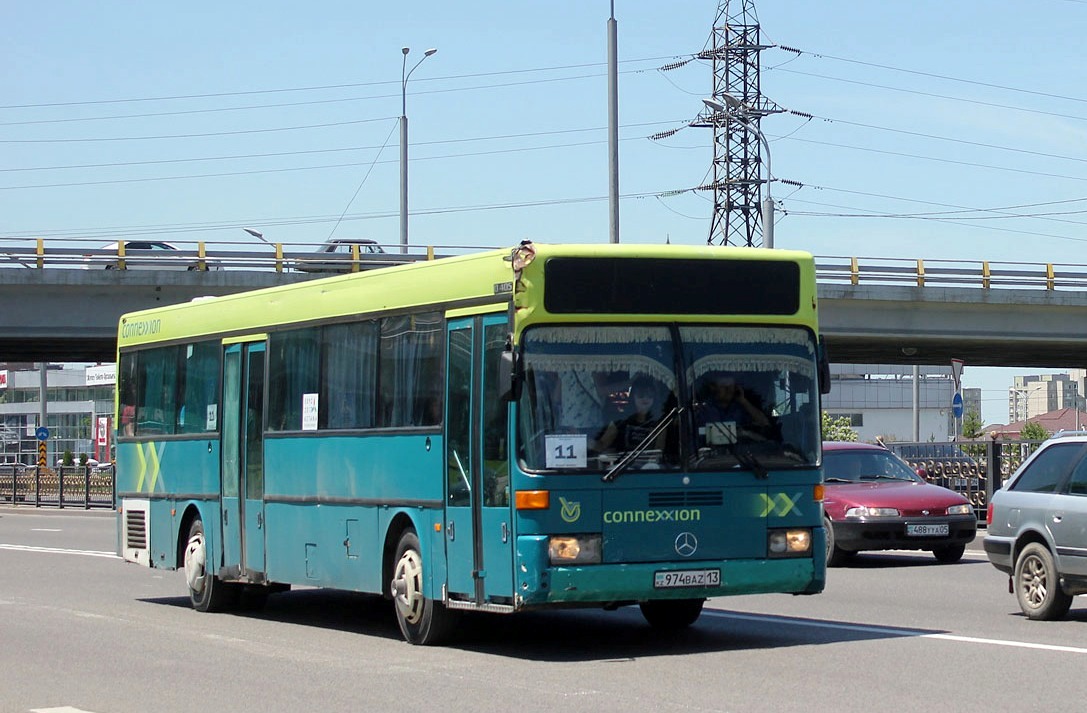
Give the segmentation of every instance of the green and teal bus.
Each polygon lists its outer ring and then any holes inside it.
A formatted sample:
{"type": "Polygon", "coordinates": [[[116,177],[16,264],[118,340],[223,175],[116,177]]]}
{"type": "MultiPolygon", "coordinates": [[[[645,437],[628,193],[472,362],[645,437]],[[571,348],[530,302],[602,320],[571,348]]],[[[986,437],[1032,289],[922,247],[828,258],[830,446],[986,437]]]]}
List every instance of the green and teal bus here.
{"type": "Polygon", "coordinates": [[[403,638],[414,644],[437,644],[454,631],[461,611],[510,613],[541,608],[638,605],[650,626],[679,629],[695,622],[709,597],[755,593],[817,594],[825,583],[819,400],[827,369],[818,331],[814,260],[805,252],[725,247],[533,244],[527,241],[513,248],[394,266],[125,314],[119,323],[117,409],[118,550],[125,560],[153,568],[183,569],[192,606],[201,611],[259,607],[271,593],[301,585],[383,594],[392,600],[403,638]]]}

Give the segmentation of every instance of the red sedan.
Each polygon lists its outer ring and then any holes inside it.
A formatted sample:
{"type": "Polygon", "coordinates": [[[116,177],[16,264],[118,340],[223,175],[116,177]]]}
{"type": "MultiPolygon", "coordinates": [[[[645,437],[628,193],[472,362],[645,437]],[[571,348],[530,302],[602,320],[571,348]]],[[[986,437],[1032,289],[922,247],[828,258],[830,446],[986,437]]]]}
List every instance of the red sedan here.
{"type": "Polygon", "coordinates": [[[976,535],[977,519],[970,501],[956,492],[928,483],[903,460],[886,448],[872,444],[841,442],[823,442],[823,459],[825,486],[824,515],[828,566],[836,566],[861,550],[887,550],[902,549],[931,551],[940,563],[953,563],[961,559],[967,545],[976,535]]]}

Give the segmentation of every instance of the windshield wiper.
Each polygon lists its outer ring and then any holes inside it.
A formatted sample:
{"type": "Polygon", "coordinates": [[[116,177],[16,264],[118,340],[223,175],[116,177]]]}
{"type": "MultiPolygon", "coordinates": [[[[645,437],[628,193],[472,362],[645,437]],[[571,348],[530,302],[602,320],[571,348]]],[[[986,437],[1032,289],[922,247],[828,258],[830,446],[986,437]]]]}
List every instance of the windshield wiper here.
{"type": "Polygon", "coordinates": [[[758,479],[768,479],[768,471],[754,454],[750,450],[744,451],[737,446],[734,451],[734,456],[738,462],[746,468],[752,471],[758,479]]]}
{"type": "Polygon", "coordinates": [[[677,405],[657,423],[655,427],[632,449],[625,454],[601,479],[604,483],[613,481],[626,470],[633,461],[646,450],[651,443],[671,424],[683,409],[677,405]]]}

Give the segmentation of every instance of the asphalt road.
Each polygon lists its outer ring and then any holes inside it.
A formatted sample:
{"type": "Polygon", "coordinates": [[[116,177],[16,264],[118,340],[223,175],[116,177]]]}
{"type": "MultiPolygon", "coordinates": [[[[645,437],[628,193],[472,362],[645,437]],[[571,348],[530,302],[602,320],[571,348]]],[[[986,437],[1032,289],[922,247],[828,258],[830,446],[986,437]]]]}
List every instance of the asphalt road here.
{"type": "Polygon", "coordinates": [[[0,508],[0,712],[125,713],[215,711],[573,711],[835,711],[1061,710],[1078,708],[1087,658],[1087,599],[1077,600],[1067,621],[1044,623],[1023,619],[1002,575],[975,548],[957,565],[937,565],[931,555],[902,553],[860,556],[846,568],[831,569],[826,592],[814,597],[767,595],[711,600],[698,624],[680,635],[663,637],[650,631],[635,608],[611,612],[591,610],[471,618],[457,644],[443,648],[415,647],[402,643],[389,605],[378,599],[342,592],[303,589],[272,597],[261,614],[200,614],[189,609],[181,574],[140,568],[114,558],[115,522],[110,514],[0,508]]]}

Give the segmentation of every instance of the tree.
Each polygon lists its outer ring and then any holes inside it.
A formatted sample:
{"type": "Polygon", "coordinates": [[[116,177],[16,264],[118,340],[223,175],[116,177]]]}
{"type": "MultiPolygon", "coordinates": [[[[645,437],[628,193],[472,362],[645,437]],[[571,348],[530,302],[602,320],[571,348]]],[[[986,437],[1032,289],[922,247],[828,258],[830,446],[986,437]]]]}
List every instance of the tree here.
{"type": "Polygon", "coordinates": [[[983,428],[984,424],[979,413],[975,410],[971,410],[965,414],[962,423],[962,437],[973,439],[983,435],[983,428]]]}
{"type": "Polygon", "coordinates": [[[845,441],[854,442],[858,440],[858,434],[853,430],[847,417],[841,416],[835,419],[830,416],[825,410],[821,415],[821,427],[822,439],[826,441],[845,441]]]}
{"type": "Polygon", "coordinates": [[[1051,434],[1042,426],[1036,422],[1030,421],[1025,424],[1021,431],[1021,438],[1024,440],[1046,440],[1051,434]]]}

